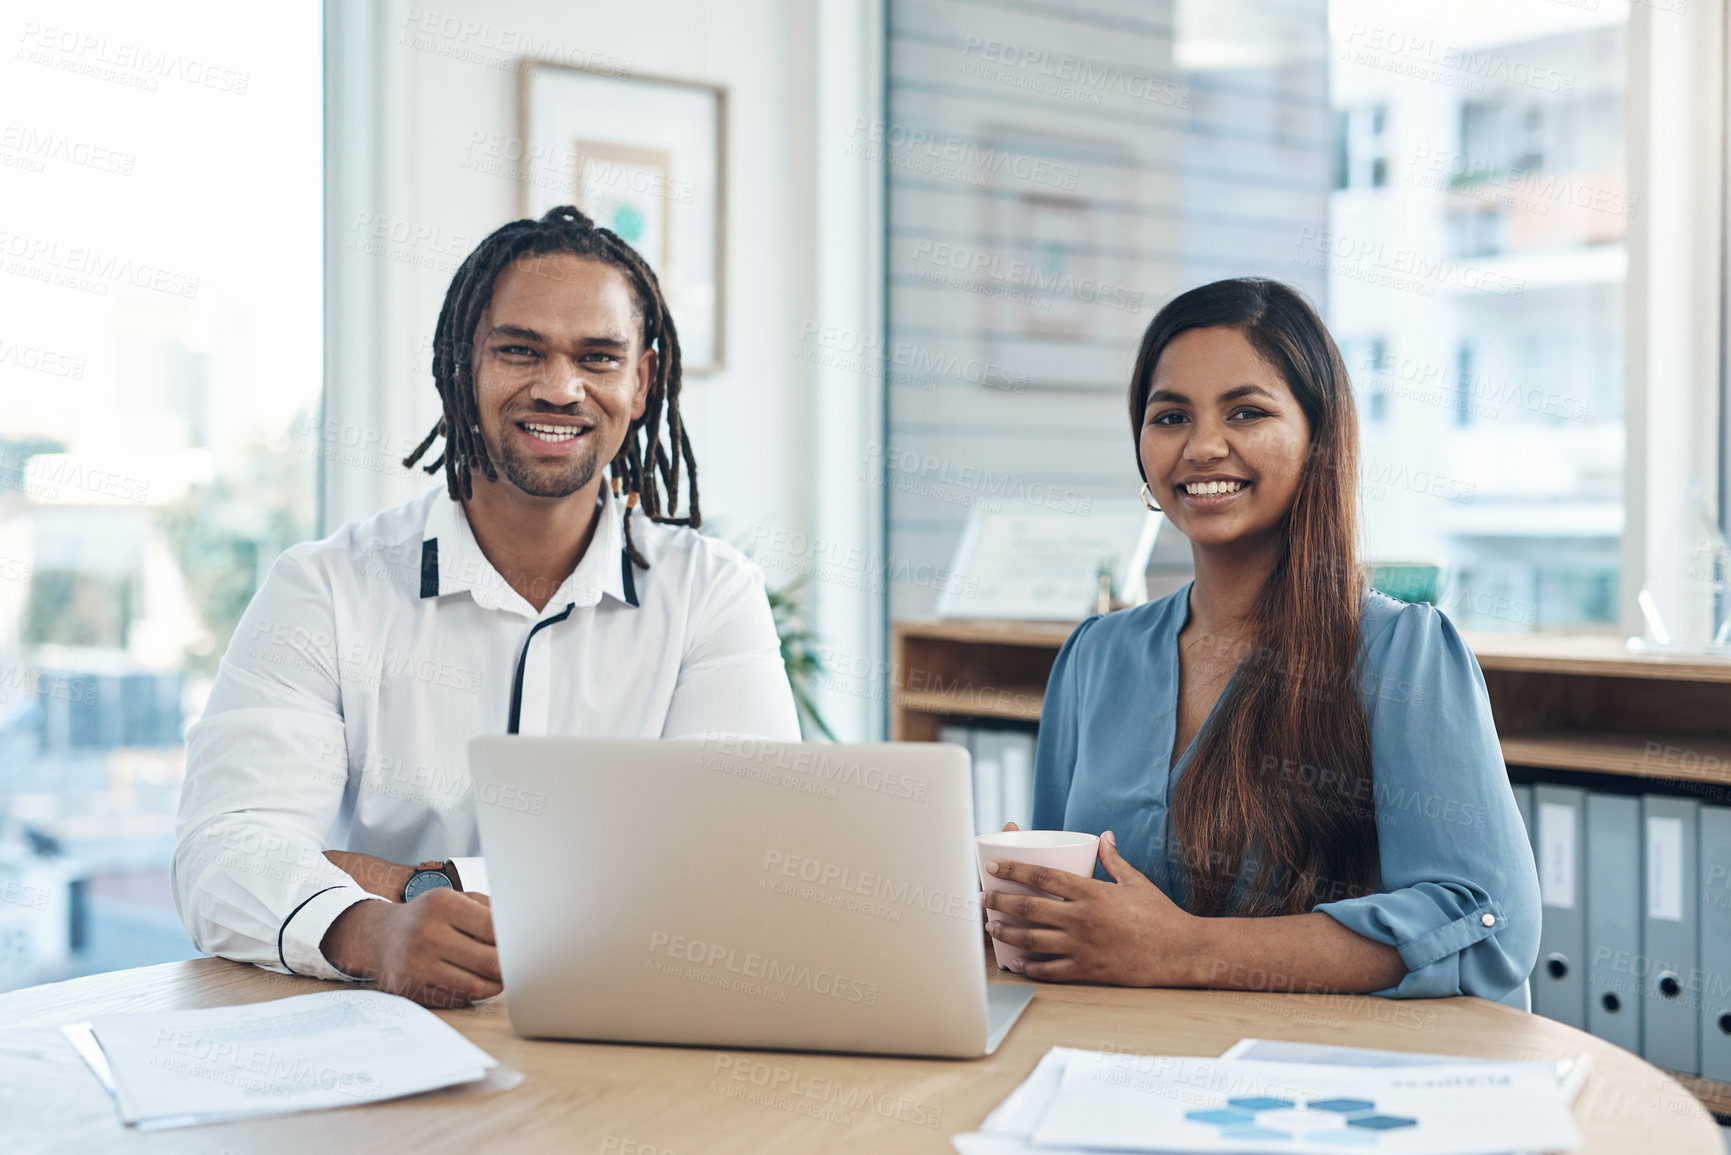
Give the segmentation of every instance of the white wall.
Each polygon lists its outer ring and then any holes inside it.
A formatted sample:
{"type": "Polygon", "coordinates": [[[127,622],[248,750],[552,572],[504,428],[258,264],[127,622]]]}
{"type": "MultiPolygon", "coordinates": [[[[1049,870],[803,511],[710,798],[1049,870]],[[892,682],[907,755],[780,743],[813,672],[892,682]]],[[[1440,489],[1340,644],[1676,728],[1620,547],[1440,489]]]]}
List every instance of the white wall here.
{"type": "MultiPolygon", "coordinates": [[[[785,6],[780,0],[743,0],[720,9],[691,0],[647,0],[629,5],[568,3],[557,0],[449,0],[434,7],[384,3],[380,47],[385,151],[380,193],[370,218],[359,208],[330,223],[345,239],[378,245],[367,227],[383,217],[427,238],[367,254],[382,266],[386,306],[382,342],[386,424],[393,435],[419,439],[440,412],[428,367],[430,336],[449,280],[461,258],[488,232],[520,215],[519,188],[512,175],[478,171],[494,138],[515,139],[518,131],[517,75],[499,46],[550,45],[569,59],[600,59],[635,74],[665,75],[717,83],[728,87],[728,368],[718,375],[687,379],[683,403],[698,452],[706,512],[720,523],[794,517],[794,478],[802,467],[799,394],[789,358],[798,238],[778,226],[794,210],[789,123],[792,104],[785,6]]],[[[390,477],[384,499],[400,501],[414,491],[406,478],[390,477]]]]}
{"type": "MultiPolygon", "coordinates": [[[[327,460],[325,528],[406,499],[433,482],[394,465],[437,419],[439,407],[429,368],[431,334],[451,274],[482,236],[521,213],[515,175],[487,172],[487,143],[519,134],[517,56],[530,55],[642,75],[696,80],[726,86],[726,369],[685,381],[681,404],[697,452],[705,526],[738,543],[767,542],[779,531],[809,535],[832,521],[850,537],[875,533],[866,494],[825,475],[814,450],[820,427],[835,437],[834,398],[816,392],[819,369],[794,353],[801,332],[821,316],[859,327],[877,299],[870,291],[835,304],[819,284],[838,268],[856,268],[880,242],[872,229],[849,227],[867,207],[819,208],[817,190],[834,183],[830,118],[849,118],[880,89],[878,75],[830,76],[818,93],[820,46],[846,41],[858,53],[875,5],[853,0],[817,10],[809,0],[635,0],[630,4],[542,0],[444,0],[436,6],[381,0],[369,7],[327,0],[331,151],[326,249],[335,288],[327,312],[332,364],[328,376],[325,435],[378,448],[327,460]],[[369,227],[382,217],[419,240],[397,245],[371,237],[369,227]]],[[[876,645],[877,598],[820,581],[809,598],[822,636],[857,653],[876,645]]],[[[864,701],[829,702],[832,723],[843,736],[870,733],[874,709],[864,701]]],[[[875,384],[856,377],[848,386],[861,394],[840,435],[863,438],[875,384]]],[[[868,188],[873,177],[854,163],[841,177],[868,188]]]]}

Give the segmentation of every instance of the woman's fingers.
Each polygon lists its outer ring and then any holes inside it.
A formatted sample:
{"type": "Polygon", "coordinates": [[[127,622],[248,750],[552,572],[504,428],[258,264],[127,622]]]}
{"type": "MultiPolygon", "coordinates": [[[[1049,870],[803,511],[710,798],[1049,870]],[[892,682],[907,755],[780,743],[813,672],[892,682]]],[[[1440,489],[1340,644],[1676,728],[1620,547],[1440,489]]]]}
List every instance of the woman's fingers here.
{"type": "Polygon", "coordinates": [[[1118,852],[1115,841],[1115,837],[1111,831],[1107,831],[1101,836],[1098,853],[1101,864],[1114,881],[1121,884],[1147,883],[1146,876],[1128,863],[1118,852]]]}
{"type": "Polygon", "coordinates": [[[1018,883],[1065,898],[1080,898],[1086,896],[1091,888],[1099,884],[1094,879],[1049,867],[1040,866],[1003,859],[988,862],[987,870],[993,877],[1018,883]]]}
{"type": "Polygon", "coordinates": [[[982,902],[988,911],[996,911],[1040,925],[1061,927],[1068,925],[1071,916],[1070,903],[1057,899],[1002,892],[983,892],[982,902]]]}
{"type": "Polygon", "coordinates": [[[1064,982],[1078,981],[1084,977],[1078,961],[1073,957],[1066,956],[1045,960],[1028,959],[1019,961],[1019,966],[1012,968],[1026,977],[1041,981],[1064,982]]]}
{"type": "Polygon", "coordinates": [[[1012,946],[1041,955],[1056,955],[1068,953],[1074,946],[1067,933],[1061,930],[1038,927],[1021,927],[997,921],[988,924],[987,930],[997,940],[1012,946]]]}

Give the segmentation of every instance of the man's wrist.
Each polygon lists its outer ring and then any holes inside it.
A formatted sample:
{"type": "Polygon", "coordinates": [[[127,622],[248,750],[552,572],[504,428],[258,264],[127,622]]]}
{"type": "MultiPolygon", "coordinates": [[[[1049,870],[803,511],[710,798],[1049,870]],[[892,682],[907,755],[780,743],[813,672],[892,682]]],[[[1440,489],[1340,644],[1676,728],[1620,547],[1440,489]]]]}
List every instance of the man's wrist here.
{"type": "Polygon", "coordinates": [[[400,864],[379,859],[371,859],[364,862],[358,870],[350,869],[351,873],[369,893],[393,902],[401,902],[404,887],[417,868],[413,865],[400,864]]]}
{"type": "Polygon", "coordinates": [[[338,970],[361,979],[376,978],[375,948],[377,920],[389,909],[371,900],[363,900],[356,903],[338,915],[327,930],[319,946],[327,962],[338,970]]]}
{"type": "Polygon", "coordinates": [[[367,893],[395,902],[401,902],[404,886],[417,867],[388,861],[377,857],[356,852],[331,850],[325,852],[325,857],[350,877],[367,893]]]}

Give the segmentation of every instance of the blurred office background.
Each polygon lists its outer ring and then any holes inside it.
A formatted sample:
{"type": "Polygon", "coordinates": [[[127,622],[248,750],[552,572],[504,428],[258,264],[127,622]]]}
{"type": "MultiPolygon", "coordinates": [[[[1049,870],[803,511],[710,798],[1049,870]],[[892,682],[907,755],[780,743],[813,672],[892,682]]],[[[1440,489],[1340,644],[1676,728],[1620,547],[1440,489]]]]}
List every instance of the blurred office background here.
{"type": "Polygon", "coordinates": [[[1642,587],[1684,635],[1698,618],[1721,497],[1722,70],[1655,65],[1724,33],[1716,5],[1535,0],[765,0],[593,3],[451,0],[436,11],[391,0],[246,8],[180,0],[157,7],[79,0],[13,8],[5,21],[15,52],[0,80],[0,667],[0,988],[193,955],[166,886],[185,727],[197,717],[240,613],[280,550],[435,485],[397,464],[435,418],[429,338],[450,274],[483,235],[521,212],[517,60],[525,55],[612,75],[668,76],[725,86],[725,365],[687,382],[685,407],[702,468],[707,528],[749,549],[816,638],[818,706],[841,738],[883,735],[889,622],[933,615],[970,511],[1071,508],[1134,497],[1138,480],[1122,401],[1140,330],[1178,290],[1248,273],[1293,282],[1322,308],[1352,371],[1361,414],[1366,557],[1438,566],[1437,604],[1467,630],[1640,634],[1642,587]]]}

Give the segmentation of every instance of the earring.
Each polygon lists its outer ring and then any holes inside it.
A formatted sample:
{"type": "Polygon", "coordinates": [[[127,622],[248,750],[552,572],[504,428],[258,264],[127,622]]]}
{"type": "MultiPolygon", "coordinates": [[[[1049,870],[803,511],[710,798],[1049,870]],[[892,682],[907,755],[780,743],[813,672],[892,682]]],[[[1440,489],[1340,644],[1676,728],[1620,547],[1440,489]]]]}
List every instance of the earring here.
{"type": "Polygon", "coordinates": [[[1147,510],[1159,512],[1161,508],[1153,501],[1149,484],[1145,481],[1141,488],[1140,494],[1142,502],[1147,510]]]}

